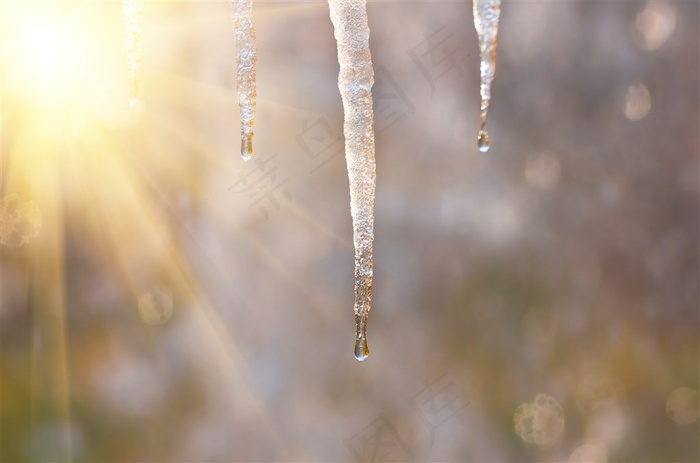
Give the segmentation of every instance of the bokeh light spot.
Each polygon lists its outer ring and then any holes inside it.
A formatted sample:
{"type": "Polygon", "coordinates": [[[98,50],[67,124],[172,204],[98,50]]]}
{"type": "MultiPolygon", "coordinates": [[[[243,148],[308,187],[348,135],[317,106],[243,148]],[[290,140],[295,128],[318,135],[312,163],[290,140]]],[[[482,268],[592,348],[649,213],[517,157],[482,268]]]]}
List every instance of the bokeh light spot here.
{"type": "Polygon", "coordinates": [[[574,463],[603,463],[607,462],[607,450],[604,444],[599,443],[587,442],[575,448],[569,458],[569,462],[574,463]]]}
{"type": "Polygon", "coordinates": [[[697,421],[700,416],[700,409],[698,392],[693,389],[686,387],[681,387],[674,390],[669,396],[666,402],[666,410],[667,414],[671,420],[680,425],[688,425],[697,421]]]}
{"type": "Polygon", "coordinates": [[[19,247],[29,242],[39,234],[42,222],[42,218],[40,210],[37,204],[31,200],[24,200],[15,194],[9,194],[0,201],[0,243],[12,247],[19,247]]]}
{"type": "Polygon", "coordinates": [[[139,311],[143,321],[149,325],[159,325],[163,324],[169,320],[173,312],[173,298],[171,293],[167,288],[160,286],[156,286],[140,295],[138,302],[139,311]]]}
{"type": "Polygon", "coordinates": [[[576,402],[579,409],[585,415],[595,412],[609,406],[614,406],[619,404],[625,398],[625,390],[623,385],[617,378],[603,374],[590,374],[581,381],[576,391],[576,402]]]}
{"type": "Polygon", "coordinates": [[[625,100],[624,114],[630,121],[636,121],[645,117],[651,111],[651,97],[648,89],[643,83],[636,83],[629,86],[626,93],[625,100]]]}
{"type": "Polygon", "coordinates": [[[528,184],[540,190],[550,190],[558,184],[560,176],[560,164],[557,158],[552,155],[544,153],[528,157],[525,169],[525,178],[528,184]]]}
{"type": "Polygon", "coordinates": [[[515,411],[514,418],[515,430],[519,437],[526,442],[541,445],[549,445],[558,442],[563,434],[565,421],[563,409],[555,399],[549,396],[542,394],[538,394],[533,402],[521,404],[515,411]]]}
{"type": "Polygon", "coordinates": [[[667,40],[676,27],[676,11],[672,6],[664,2],[652,0],[648,2],[646,7],[642,11],[637,14],[632,32],[632,37],[638,47],[643,50],[651,51],[660,48],[667,40]]]}

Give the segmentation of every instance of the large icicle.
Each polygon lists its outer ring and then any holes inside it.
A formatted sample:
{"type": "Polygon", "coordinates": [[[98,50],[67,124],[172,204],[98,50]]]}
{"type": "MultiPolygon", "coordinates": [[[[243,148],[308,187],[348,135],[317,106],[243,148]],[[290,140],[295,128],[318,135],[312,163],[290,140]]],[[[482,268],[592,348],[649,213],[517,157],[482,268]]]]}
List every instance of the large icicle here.
{"type": "Polygon", "coordinates": [[[256,40],[256,33],[253,22],[253,0],[231,0],[233,11],[232,17],[236,40],[237,55],[236,59],[237,73],[237,86],[238,98],[241,116],[241,157],[247,162],[253,154],[253,131],[256,102],[256,63],[257,59],[256,40]]]}
{"type": "Polygon", "coordinates": [[[133,107],[137,104],[140,96],[140,86],[137,73],[141,63],[141,44],[143,5],[143,0],[122,0],[122,7],[124,16],[126,36],[125,39],[125,44],[129,66],[130,103],[133,107]]]}
{"type": "Polygon", "coordinates": [[[475,25],[478,36],[480,52],[480,73],[481,79],[480,90],[481,100],[480,113],[481,121],[480,130],[477,139],[477,143],[480,151],[487,152],[490,147],[490,139],[485,127],[491,95],[491,84],[493,80],[496,66],[496,55],[498,28],[501,0],[473,0],[473,13],[475,25]]]}
{"type": "Polygon", "coordinates": [[[362,362],[370,355],[366,337],[367,321],[371,307],[373,264],[372,251],[374,215],[374,203],[376,176],[375,161],[375,143],[373,121],[373,104],[371,90],[374,81],[369,42],[369,30],[365,0],[329,0],[331,22],[334,26],[340,69],[338,84],[343,103],[344,117],[345,152],[349,178],[355,252],[355,298],[354,309],[356,328],[355,357],[362,362]]]}

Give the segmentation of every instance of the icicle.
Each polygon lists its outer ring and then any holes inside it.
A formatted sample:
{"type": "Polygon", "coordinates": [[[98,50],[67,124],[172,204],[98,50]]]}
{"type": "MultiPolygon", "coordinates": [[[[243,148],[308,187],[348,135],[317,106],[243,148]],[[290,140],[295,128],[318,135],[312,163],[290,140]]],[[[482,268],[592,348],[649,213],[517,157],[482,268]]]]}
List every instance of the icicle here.
{"type": "Polygon", "coordinates": [[[143,5],[143,0],[122,0],[122,5],[125,22],[125,28],[126,32],[125,43],[129,65],[130,103],[132,107],[137,104],[140,96],[140,87],[137,72],[141,64],[141,44],[143,5]]]}
{"type": "Polygon", "coordinates": [[[480,69],[481,81],[480,88],[481,102],[480,111],[481,123],[477,141],[478,148],[482,152],[487,152],[490,147],[490,138],[485,128],[491,93],[491,86],[496,66],[496,52],[501,0],[473,0],[473,12],[475,25],[478,36],[480,52],[480,69]]]}
{"type": "Polygon", "coordinates": [[[330,16],[334,26],[340,68],[339,85],[344,111],[345,154],[349,177],[355,253],[355,300],[354,309],[356,328],[355,357],[361,361],[367,360],[369,353],[366,336],[367,321],[371,307],[373,265],[372,252],[374,213],[374,201],[376,177],[374,147],[373,106],[371,90],[374,81],[369,42],[369,30],[365,0],[329,0],[330,16]]]}
{"type": "Polygon", "coordinates": [[[237,69],[237,87],[239,104],[241,116],[241,157],[247,162],[253,154],[253,131],[256,102],[256,63],[257,59],[256,40],[256,33],[253,23],[253,0],[231,0],[233,11],[233,25],[236,36],[237,57],[236,61],[237,69]]]}

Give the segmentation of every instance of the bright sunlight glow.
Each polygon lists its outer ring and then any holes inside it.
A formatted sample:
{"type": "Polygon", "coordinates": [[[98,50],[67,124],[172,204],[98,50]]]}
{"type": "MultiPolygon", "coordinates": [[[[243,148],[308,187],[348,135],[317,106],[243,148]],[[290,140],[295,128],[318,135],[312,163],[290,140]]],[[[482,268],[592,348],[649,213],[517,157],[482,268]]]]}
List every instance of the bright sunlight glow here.
{"type": "Polygon", "coordinates": [[[65,4],[56,2],[0,0],[1,15],[0,22],[2,41],[0,47],[3,75],[3,95],[34,115],[36,124],[43,126],[54,133],[83,132],[95,122],[111,124],[125,118],[124,114],[128,109],[128,90],[127,59],[123,41],[124,27],[120,4],[103,3],[88,5],[65,4]],[[87,15],[88,9],[99,14],[87,15]]]}
{"type": "Polygon", "coordinates": [[[73,27],[63,18],[54,16],[50,17],[25,17],[15,29],[15,36],[11,38],[13,57],[18,77],[27,91],[42,100],[54,100],[59,97],[74,93],[85,85],[90,72],[90,54],[88,38],[81,34],[81,29],[73,27]]]}

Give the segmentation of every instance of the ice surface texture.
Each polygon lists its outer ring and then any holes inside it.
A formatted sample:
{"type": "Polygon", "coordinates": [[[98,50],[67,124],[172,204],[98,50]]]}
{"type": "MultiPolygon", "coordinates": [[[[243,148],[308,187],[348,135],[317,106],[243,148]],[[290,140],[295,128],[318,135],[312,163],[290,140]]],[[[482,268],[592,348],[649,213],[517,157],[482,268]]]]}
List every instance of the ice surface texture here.
{"type": "Polygon", "coordinates": [[[374,81],[369,42],[369,30],[365,0],[329,0],[330,16],[334,26],[340,68],[339,77],[339,88],[343,102],[344,118],[345,153],[349,179],[355,253],[355,301],[354,310],[356,325],[356,342],[355,355],[358,360],[365,360],[369,354],[366,339],[366,324],[371,307],[373,264],[372,252],[374,216],[374,204],[376,177],[373,108],[371,89],[374,81]]]}
{"type": "Polygon", "coordinates": [[[491,86],[494,76],[496,65],[496,55],[498,28],[501,0],[473,0],[473,15],[479,43],[480,55],[480,73],[481,81],[480,88],[481,102],[480,109],[481,125],[478,140],[479,149],[483,152],[487,152],[490,145],[489,136],[485,129],[487,115],[491,97],[491,86]]]}
{"type": "Polygon", "coordinates": [[[124,17],[126,35],[125,38],[125,45],[129,67],[128,71],[129,75],[130,93],[130,104],[133,105],[137,104],[140,92],[137,72],[140,67],[141,59],[141,45],[143,4],[143,0],[122,0],[122,6],[124,17]]]}
{"type": "Polygon", "coordinates": [[[237,86],[238,98],[241,116],[241,156],[246,161],[251,158],[253,151],[253,131],[256,101],[256,63],[257,59],[256,38],[256,33],[253,23],[253,0],[232,0],[232,6],[233,12],[232,16],[233,26],[236,37],[236,46],[237,86]]]}

